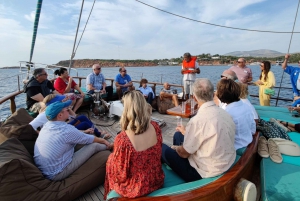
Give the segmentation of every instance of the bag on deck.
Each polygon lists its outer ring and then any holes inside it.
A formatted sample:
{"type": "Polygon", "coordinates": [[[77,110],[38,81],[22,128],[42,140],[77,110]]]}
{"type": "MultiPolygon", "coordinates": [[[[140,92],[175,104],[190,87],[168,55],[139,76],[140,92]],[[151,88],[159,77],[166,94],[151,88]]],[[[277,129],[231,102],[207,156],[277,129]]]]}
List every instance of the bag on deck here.
{"type": "Polygon", "coordinates": [[[267,139],[270,138],[280,138],[288,140],[291,140],[289,136],[288,136],[286,131],[282,128],[278,126],[273,122],[265,121],[263,119],[259,119],[258,125],[257,126],[257,130],[261,131],[261,132],[267,139]]]}

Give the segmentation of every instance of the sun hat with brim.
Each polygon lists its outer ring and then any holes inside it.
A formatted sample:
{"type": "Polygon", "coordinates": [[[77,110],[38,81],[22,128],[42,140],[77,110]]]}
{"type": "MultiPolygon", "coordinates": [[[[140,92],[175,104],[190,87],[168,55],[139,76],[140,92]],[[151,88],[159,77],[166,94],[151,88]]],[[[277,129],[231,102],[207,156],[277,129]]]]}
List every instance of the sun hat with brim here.
{"type": "Polygon", "coordinates": [[[48,106],[53,103],[56,102],[60,101],[58,102],[60,102],[67,97],[64,95],[56,95],[55,97],[46,103],[46,106],[48,106]]]}
{"type": "Polygon", "coordinates": [[[57,116],[62,110],[62,109],[67,107],[71,105],[72,101],[71,100],[67,100],[69,101],[63,102],[58,101],[53,103],[46,107],[45,113],[48,120],[51,120],[57,117],[57,116]]]}

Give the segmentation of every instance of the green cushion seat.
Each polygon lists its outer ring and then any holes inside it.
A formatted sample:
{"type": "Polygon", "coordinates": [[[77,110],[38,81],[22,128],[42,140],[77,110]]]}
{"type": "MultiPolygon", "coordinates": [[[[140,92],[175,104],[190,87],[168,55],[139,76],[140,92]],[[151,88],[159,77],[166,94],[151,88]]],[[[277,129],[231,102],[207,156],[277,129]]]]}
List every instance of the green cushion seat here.
{"type": "MultiPolygon", "coordinates": [[[[163,170],[165,174],[165,177],[164,184],[163,188],[157,190],[153,192],[146,196],[152,197],[168,195],[180,194],[208,185],[208,184],[213,182],[223,176],[223,174],[220,175],[215,177],[208,178],[204,178],[196,181],[185,183],[183,179],[182,179],[167,166],[167,165],[163,164],[163,170]]],[[[115,197],[121,197],[120,195],[113,190],[112,189],[107,196],[107,200],[108,200],[115,197]]],[[[237,163],[241,156],[237,155],[235,160],[232,166],[237,163]]]]}
{"type": "Polygon", "coordinates": [[[300,192],[299,188],[300,184],[300,166],[287,163],[284,162],[280,164],[275,163],[269,158],[263,158],[261,162],[261,185],[262,195],[261,200],[263,201],[276,200],[280,201],[286,200],[291,201],[295,200],[300,200],[300,192]]]}
{"type": "Polygon", "coordinates": [[[239,148],[241,149],[236,150],[236,154],[240,156],[242,156],[245,152],[247,148],[248,147],[242,147],[244,148],[239,148]]]}
{"type": "Polygon", "coordinates": [[[298,117],[293,117],[291,113],[289,112],[288,108],[282,107],[263,106],[260,106],[254,105],[255,108],[257,112],[260,117],[261,118],[267,121],[269,121],[270,118],[273,118],[282,120],[287,121],[293,123],[300,123],[300,118],[298,117]]]}

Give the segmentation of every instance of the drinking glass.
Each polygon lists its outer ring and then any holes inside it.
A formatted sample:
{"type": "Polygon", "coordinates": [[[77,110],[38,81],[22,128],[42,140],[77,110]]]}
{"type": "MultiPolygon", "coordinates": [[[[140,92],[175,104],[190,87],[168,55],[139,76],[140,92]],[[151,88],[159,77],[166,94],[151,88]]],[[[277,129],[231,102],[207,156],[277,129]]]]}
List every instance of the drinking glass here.
{"type": "Polygon", "coordinates": [[[182,114],[185,114],[186,110],[185,112],[186,106],[186,102],[182,102],[182,114]]]}
{"type": "Polygon", "coordinates": [[[180,116],[176,116],[177,122],[177,126],[182,126],[182,118],[180,116]]]}

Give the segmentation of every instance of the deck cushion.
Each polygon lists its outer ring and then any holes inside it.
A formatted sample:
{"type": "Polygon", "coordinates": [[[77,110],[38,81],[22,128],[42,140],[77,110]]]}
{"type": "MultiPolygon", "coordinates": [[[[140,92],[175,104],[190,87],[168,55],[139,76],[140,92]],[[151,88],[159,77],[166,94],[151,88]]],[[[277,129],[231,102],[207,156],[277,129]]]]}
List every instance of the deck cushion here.
{"type": "MultiPolygon", "coordinates": [[[[223,174],[215,177],[207,178],[206,178],[192,182],[184,183],[180,183],[182,179],[178,176],[172,171],[174,173],[169,172],[170,170],[169,168],[165,168],[163,164],[163,169],[165,174],[165,179],[164,182],[169,182],[166,184],[164,184],[164,187],[153,192],[146,196],[152,197],[168,195],[179,194],[187,192],[207,185],[223,176],[223,174]],[[174,177],[174,182],[173,184],[169,181],[173,179],[174,177]],[[166,178],[166,177],[170,177],[169,176],[172,178],[166,178]]],[[[111,191],[110,191],[107,197],[107,201],[108,200],[115,197],[122,197],[113,190],[111,191]]],[[[241,158],[237,154],[235,161],[232,166],[241,158]]]]}
{"type": "Polygon", "coordinates": [[[300,200],[300,193],[299,189],[300,183],[300,166],[289,164],[284,162],[280,164],[275,163],[270,160],[270,158],[264,158],[261,162],[261,175],[262,201],[277,200],[290,200],[288,201],[296,200],[300,200]]]}
{"type": "Polygon", "coordinates": [[[27,113],[27,112],[24,108],[20,108],[14,113],[1,125],[0,130],[0,144],[10,138],[18,138],[21,142],[26,148],[31,155],[33,155],[34,149],[34,145],[37,138],[38,134],[29,123],[34,119],[27,113]]]}
{"type": "Polygon", "coordinates": [[[245,152],[247,148],[248,147],[242,147],[244,148],[239,148],[241,149],[236,150],[236,154],[240,156],[242,156],[245,152]]]}
{"type": "Polygon", "coordinates": [[[31,156],[20,142],[15,138],[10,138],[0,145],[0,200],[10,201],[17,200],[73,200],[88,191],[103,183],[105,176],[106,161],[110,153],[109,151],[102,151],[94,155],[88,160],[78,169],[68,177],[66,179],[59,181],[53,181],[46,179],[35,165],[31,156]]]}

